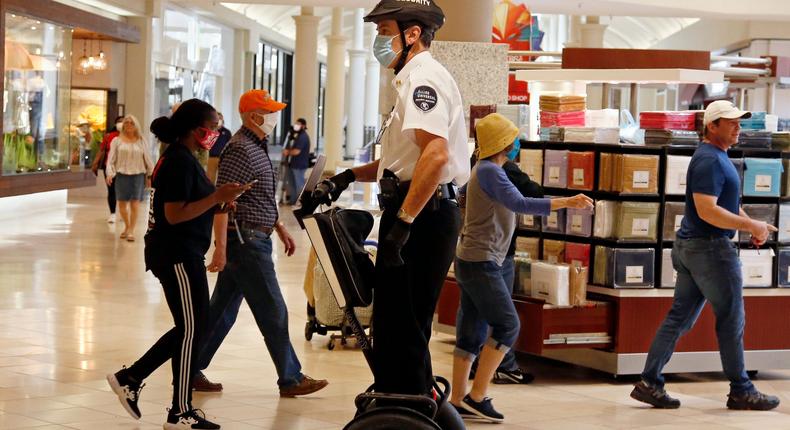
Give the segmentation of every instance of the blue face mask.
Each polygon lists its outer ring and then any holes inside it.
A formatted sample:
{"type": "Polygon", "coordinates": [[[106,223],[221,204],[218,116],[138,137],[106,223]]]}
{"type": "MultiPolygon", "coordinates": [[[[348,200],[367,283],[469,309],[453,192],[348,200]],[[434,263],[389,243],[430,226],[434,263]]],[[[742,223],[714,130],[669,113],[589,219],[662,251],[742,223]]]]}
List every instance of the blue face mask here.
{"type": "Polygon", "coordinates": [[[392,41],[396,36],[387,36],[377,35],[374,42],[373,49],[374,56],[383,67],[388,68],[393,62],[400,52],[397,53],[392,50],[392,41]]]}
{"type": "Polygon", "coordinates": [[[508,153],[507,157],[510,161],[514,161],[518,155],[520,150],[520,139],[521,138],[517,137],[514,142],[513,145],[514,145],[512,150],[508,153]]]}

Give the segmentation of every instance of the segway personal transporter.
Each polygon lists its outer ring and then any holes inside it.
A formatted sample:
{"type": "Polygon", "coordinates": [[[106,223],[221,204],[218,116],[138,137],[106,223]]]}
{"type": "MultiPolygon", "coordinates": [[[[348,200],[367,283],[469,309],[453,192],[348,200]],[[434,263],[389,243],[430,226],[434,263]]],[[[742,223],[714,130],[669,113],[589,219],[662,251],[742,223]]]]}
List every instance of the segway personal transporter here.
{"type": "MultiPolygon", "coordinates": [[[[325,211],[316,211],[320,206],[331,204],[329,189],[317,188],[327,158],[320,155],[300,197],[300,207],[293,211],[301,226],[306,232],[329,281],[332,292],[343,312],[371,369],[373,346],[371,340],[356,316],[354,308],[367,306],[372,303],[375,283],[375,265],[363,245],[372,230],[374,223],[373,217],[369,212],[358,210],[347,210],[336,207],[325,211]]],[[[449,404],[450,384],[446,379],[436,376],[434,387],[436,398],[420,395],[410,395],[376,392],[373,386],[355,398],[357,412],[353,420],[345,426],[344,430],[456,430],[465,429],[465,425],[453,406],[449,404]]]]}

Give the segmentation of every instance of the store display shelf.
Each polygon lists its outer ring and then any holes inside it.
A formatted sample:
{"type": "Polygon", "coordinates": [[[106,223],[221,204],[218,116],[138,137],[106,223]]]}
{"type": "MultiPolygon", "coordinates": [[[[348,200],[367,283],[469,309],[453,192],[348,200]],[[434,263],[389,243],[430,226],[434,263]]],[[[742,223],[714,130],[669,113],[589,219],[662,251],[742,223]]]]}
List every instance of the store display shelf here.
{"type": "Polygon", "coordinates": [[[606,144],[586,142],[555,142],[542,140],[540,141],[534,141],[522,140],[521,145],[522,149],[548,149],[559,150],[582,151],[612,152],[619,153],[627,153],[650,154],[659,155],[663,153],[666,147],[662,145],[645,145],[623,144],[606,144]]]}
{"type": "Polygon", "coordinates": [[[541,82],[576,81],[590,83],[625,83],[654,84],[691,83],[702,84],[723,82],[725,73],[716,71],[689,69],[560,69],[558,70],[520,70],[516,72],[516,79],[520,81],[533,82],[541,82]]]}
{"type": "Polygon", "coordinates": [[[555,196],[559,197],[572,196],[582,193],[596,200],[628,201],[651,202],[660,202],[660,195],[656,194],[628,194],[616,193],[605,191],[593,191],[573,189],[549,187],[543,187],[546,196],[555,196]]]}
{"type": "MultiPolygon", "coordinates": [[[[604,296],[615,297],[644,298],[651,298],[674,297],[674,288],[629,289],[616,289],[594,285],[588,285],[587,290],[589,294],[604,296]]],[[[744,296],[749,297],[790,297],[790,288],[782,288],[773,287],[769,288],[748,288],[744,289],[744,296]]]]}

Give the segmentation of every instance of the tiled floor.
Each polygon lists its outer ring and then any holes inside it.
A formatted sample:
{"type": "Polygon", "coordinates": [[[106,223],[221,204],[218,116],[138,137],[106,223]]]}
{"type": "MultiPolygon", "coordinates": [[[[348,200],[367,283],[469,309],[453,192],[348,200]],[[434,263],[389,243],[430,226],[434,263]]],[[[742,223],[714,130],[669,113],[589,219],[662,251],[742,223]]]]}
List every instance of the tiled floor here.
{"type": "MultiPolygon", "coordinates": [[[[167,365],[154,374],[141,394],[142,421],[135,421],[128,417],[106,386],[104,375],[139,357],[172,323],[157,280],[142,270],[142,241],[129,243],[118,240],[118,226],[108,225],[101,187],[72,193],[67,210],[17,215],[0,223],[0,429],[160,429],[170,395],[170,369],[167,365]]],[[[672,411],[649,410],[628,398],[632,379],[618,380],[596,372],[529,358],[523,363],[538,374],[537,382],[528,386],[493,386],[491,393],[497,407],[506,415],[506,422],[497,429],[761,429],[790,429],[790,372],[761,372],[758,387],[781,396],[784,404],[774,412],[728,412],[724,407],[727,384],[719,374],[671,376],[669,388],[681,398],[684,408],[672,411]]],[[[306,238],[298,233],[299,253],[290,259],[278,254],[277,264],[283,291],[290,309],[291,337],[307,375],[330,379],[330,387],[314,396],[300,399],[280,399],[277,394],[275,372],[247,306],[206,374],[226,387],[223,394],[196,395],[195,403],[227,429],[341,429],[353,414],[353,398],[371,382],[371,375],[358,350],[339,348],[331,352],[326,349],[326,337],[316,336],[311,343],[304,340],[304,295],[301,288],[304,273],[306,238]]],[[[437,374],[451,375],[452,338],[436,334],[432,347],[437,374]]],[[[483,429],[491,426],[477,423],[468,428],[483,429]]],[[[142,218],[137,236],[142,235],[142,218]]]]}

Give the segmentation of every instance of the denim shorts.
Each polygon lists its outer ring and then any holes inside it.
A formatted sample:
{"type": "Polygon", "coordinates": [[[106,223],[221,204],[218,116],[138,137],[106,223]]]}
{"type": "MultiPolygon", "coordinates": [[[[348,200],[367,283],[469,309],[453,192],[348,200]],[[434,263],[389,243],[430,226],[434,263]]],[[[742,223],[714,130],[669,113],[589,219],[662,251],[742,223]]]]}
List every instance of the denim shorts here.
{"type": "Polygon", "coordinates": [[[509,351],[517,339],[520,328],[520,322],[511,296],[512,286],[508,286],[506,279],[512,280],[513,265],[498,266],[495,262],[469,262],[459,259],[455,260],[455,273],[461,292],[461,303],[457,314],[456,327],[456,344],[455,355],[471,358],[475,357],[484,343],[504,352],[509,351]]]}
{"type": "Polygon", "coordinates": [[[145,174],[128,175],[117,173],[114,179],[116,198],[119,201],[130,201],[135,200],[140,201],[144,201],[145,181],[145,174]]]}

